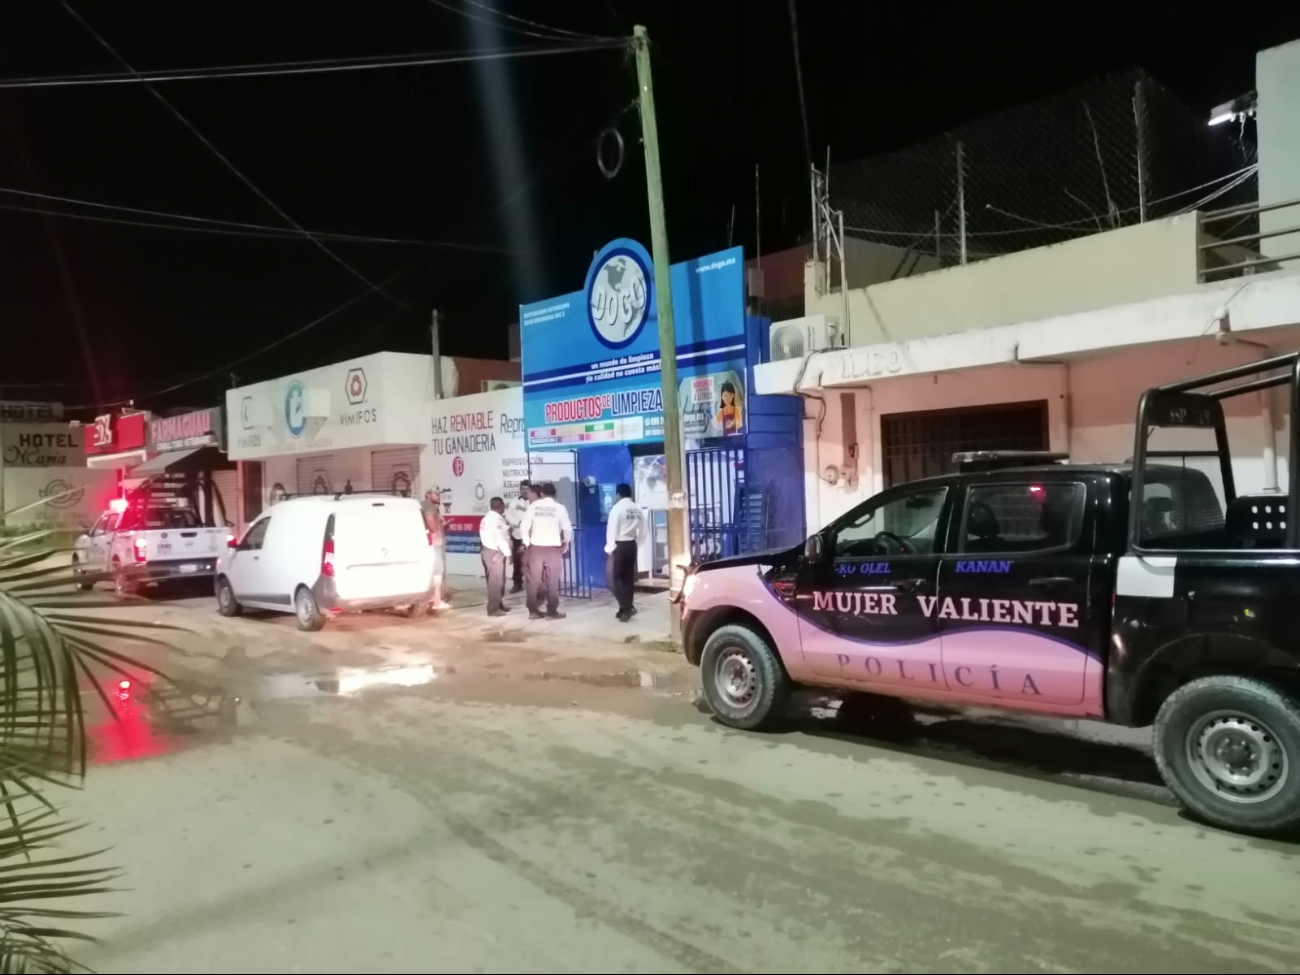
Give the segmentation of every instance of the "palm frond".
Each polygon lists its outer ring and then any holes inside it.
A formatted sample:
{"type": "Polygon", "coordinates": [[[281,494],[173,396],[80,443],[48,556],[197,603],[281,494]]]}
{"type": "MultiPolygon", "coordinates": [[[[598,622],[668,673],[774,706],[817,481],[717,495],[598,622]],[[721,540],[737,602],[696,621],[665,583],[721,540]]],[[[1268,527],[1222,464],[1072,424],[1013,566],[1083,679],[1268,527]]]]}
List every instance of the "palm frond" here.
{"type": "Polygon", "coordinates": [[[69,554],[48,550],[28,550],[26,546],[43,538],[41,532],[0,543],[0,972],[77,972],[87,970],[67,954],[67,944],[93,939],[80,930],[81,923],[108,916],[101,912],[68,908],[64,901],[110,893],[119,875],[115,869],[94,866],[96,853],[72,853],[63,846],[81,826],[61,820],[48,790],[78,785],[86,773],[88,741],[84,694],[96,695],[115,720],[118,714],[102,680],[108,673],[136,679],[143,672],[168,682],[162,670],[136,659],[116,645],[119,641],[174,647],[160,634],[184,632],[179,628],[119,616],[115,611],[129,604],[72,592],[73,571],[69,554]]]}

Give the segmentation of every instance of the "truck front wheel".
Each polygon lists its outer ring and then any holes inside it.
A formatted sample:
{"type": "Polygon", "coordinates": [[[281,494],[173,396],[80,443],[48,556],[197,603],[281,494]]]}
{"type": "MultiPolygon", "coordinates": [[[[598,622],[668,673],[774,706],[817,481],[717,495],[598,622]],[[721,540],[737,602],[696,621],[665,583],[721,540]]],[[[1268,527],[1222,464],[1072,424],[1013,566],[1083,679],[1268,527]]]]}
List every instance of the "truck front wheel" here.
{"type": "Polygon", "coordinates": [[[1300,702],[1294,694],[1263,680],[1231,676],[1210,676],[1193,681],[1177,689],[1161,706],[1154,725],[1154,753],[1162,776],[1174,795],[1191,811],[1210,823],[1234,830],[1257,833],[1278,833],[1300,828],[1300,702]]]}
{"type": "Polygon", "coordinates": [[[700,664],[703,691],[711,710],[722,723],[735,728],[750,730],[772,725],[783,717],[791,691],[791,683],[773,649],[764,638],[746,625],[726,625],[709,635],[702,652],[700,664]]]}

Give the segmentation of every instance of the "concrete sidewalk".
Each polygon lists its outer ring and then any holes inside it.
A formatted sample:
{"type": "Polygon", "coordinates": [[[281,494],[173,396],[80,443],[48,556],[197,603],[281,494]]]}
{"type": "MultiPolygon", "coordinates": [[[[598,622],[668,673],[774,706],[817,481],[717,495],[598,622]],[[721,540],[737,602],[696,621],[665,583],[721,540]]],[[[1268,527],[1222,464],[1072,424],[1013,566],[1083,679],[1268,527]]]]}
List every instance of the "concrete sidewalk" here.
{"type": "Polygon", "coordinates": [[[527,629],[545,633],[552,638],[599,641],[609,643],[668,644],[671,635],[670,613],[673,609],[666,593],[636,593],[636,615],[626,623],[616,620],[617,604],[611,592],[595,589],[591,598],[561,598],[559,610],[567,616],[560,620],[531,620],[527,612],[524,593],[507,594],[506,605],[511,610],[506,616],[490,618],[486,615],[486,586],[483,577],[450,574],[447,579],[452,609],[438,615],[448,630],[467,634],[475,630],[485,634],[511,633],[527,629]]]}

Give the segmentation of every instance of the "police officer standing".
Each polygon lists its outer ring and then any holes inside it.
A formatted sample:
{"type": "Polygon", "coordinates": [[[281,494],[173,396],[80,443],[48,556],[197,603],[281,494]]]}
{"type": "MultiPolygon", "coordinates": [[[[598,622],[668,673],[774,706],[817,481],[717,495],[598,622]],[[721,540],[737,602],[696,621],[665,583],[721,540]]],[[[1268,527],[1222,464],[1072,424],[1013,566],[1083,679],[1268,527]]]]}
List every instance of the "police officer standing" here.
{"type": "Polygon", "coordinates": [[[494,617],[506,614],[509,608],[503,605],[506,569],[511,553],[511,542],[508,525],[503,514],[505,506],[501,497],[493,497],[490,502],[490,510],[482,519],[480,526],[481,555],[487,584],[487,614],[494,617]]]}
{"type": "Polygon", "coordinates": [[[610,561],[610,574],[611,586],[618,603],[617,620],[627,622],[636,611],[633,605],[633,595],[637,573],[638,542],[642,541],[647,533],[642,510],[632,499],[632,489],[627,483],[619,483],[616,490],[618,500],[608,512],[605,552],[610,561]]]}
{"type": "Polygon", "coordinates": [[[519,486],[519,495],[510,502],[505,512],[505,518],[509,526],[512,543],[512,593],[517,593],[523,590],[524,555],[521,534],[521,525],[524,514],[529,504],[535,497],[531,483],[527,480],[521,480],[519,486]]]}
{"type": "Polygon", "coordinates": [[[547,601],[546,618],[554,619],[563,618],[565,614],[558,612],[559,589],[563,557],[568,551],[574,534],[568,510],[555,500],[555,486],[549,482],[541,486],[541,497],[527,506],[521,524],[521,539],[525,548],[528,562],[527,583],[527,605],[531,619],[542,619],[538,598],[539,591],[545,589],[547,601]]]}

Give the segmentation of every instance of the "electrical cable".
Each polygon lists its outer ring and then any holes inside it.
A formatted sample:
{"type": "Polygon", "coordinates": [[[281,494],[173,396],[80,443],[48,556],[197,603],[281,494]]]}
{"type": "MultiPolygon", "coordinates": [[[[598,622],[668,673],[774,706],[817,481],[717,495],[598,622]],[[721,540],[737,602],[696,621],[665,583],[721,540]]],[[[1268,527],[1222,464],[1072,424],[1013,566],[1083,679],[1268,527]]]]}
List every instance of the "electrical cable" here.
{"type": "MultiPolygon", "coordinates": [[[[554,33],[540,33],[517,27],[496,20],[481,16],[442,0],[428,0],[433,5],[470,20],[525,36],[553,41],[558,39],[554,33]]],[[[552,31],[557,29],[508,15],[504,15],[516,20],[552,31]]],[[[474,5],[490,10],[497,16],[503,16],[500,11],[494,10],[483,3],[474,5]]]]}
{"type": "MultiPolygon", "coordinates": [[[[336,254],[320,240],[314,237],[266,194],[208,139],[200,132],[196,126],[150,83],[145,82],[145,89],[158,101],[223,163],[225,167],[287,223],[312,242],[333,261],[388,300],[402,307],[408,307],[405,303],[387,293],[364,274],[336,254]]],[[[130,72],[136,73],[136,69],[65,0],[61,0],[61,5],[114,59],[130,72]]]]}
{"type": "MultiPolygon", "coordinates": [[[[2,203],[0,209],[87,221],[187,232],[193,232],[267,239],[281,239],[301,242],[306,238],[289,228],[130,207],[0,186],[0,193],[179,221],[187,221],[191,225],[184,225],[110,217],[2,203]]],[[[469,243],[334,232],[311,231],[313,237],[339,242],[429,247],[502,254],[527,252],[521,250],[469,243]]]]}
{"type": "Polygon", "coordinates": [[[0,89],[26,89],[80,87],[99,85],[159,83],[177,81],[218,80],[295,75],[310,75],[465,63],[498,59],[524,58],[617,49],[627,46],[623,40],[612,39],[607,41],[565,44],[552,47],[521,47],[472,52],[464,51],[356,58],[156,70],[10,78],[0,78],[0,89]]]}
{"type": "Polygon", "coordinates": [[[798,33],[796,9],[796,0],[788,0],[788,6],[800,111],[802,123],[804,145],[807,165],[810,172],[813,166],[811,151],[810,128],[808,119],[804,89],[798,33]]]}
{"type": "Polygon", "coordinates": [[[465,0],[466,3],[487,11],[496,16],[542,29],[551,31],[556,34],[588,40],[611,40],[612,38],[567,30],[504,12],[485,3],[480,0],[465,0]]]}

